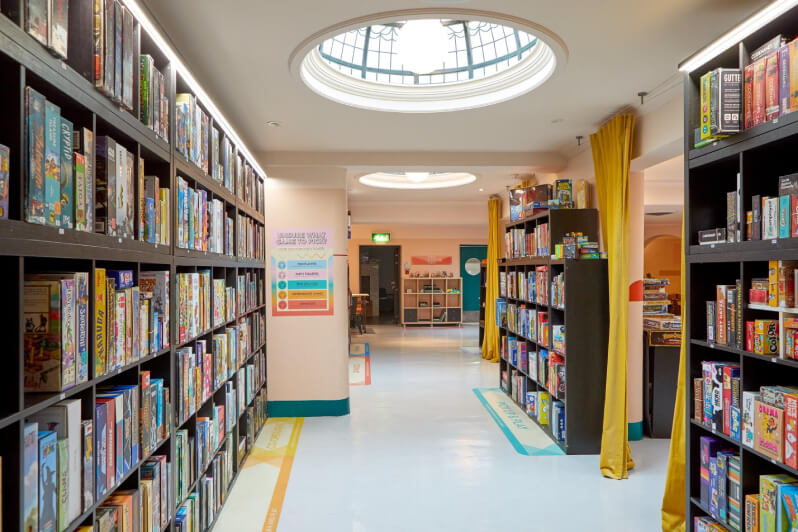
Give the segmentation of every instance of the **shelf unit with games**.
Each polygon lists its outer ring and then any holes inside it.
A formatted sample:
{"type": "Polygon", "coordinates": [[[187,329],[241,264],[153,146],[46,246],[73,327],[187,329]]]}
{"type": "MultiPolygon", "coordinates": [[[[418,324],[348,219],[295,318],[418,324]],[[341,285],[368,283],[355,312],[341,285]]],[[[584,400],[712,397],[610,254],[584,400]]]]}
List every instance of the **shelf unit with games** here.
{"type": "MultiPolygon", "coordinates": [[[[530,256],[499,260],[499,296],[507,305],[506,315],[487,318],[499,320],[501,353],[499,372],[501,387],[566,454],[594,454],[600,452],[606,370],[606,355],[609,325],[606,259],[553,259],[548,256],[530,256]],[[550,394],[547,416],[542,417],[527,408],[527,392],[550,394]],[[553,432],[551,404],[555,400],[563,402],[565,439],[558,439],[553,432]],[[541,360],[556,355],[563,358],[559,379],[564,381],[564,389],[555,385],[541,360]],[[534,292],[520,289],[522,279],[526,285],[532,272],[539,283],[534,292]],[[564,342],[554,344],[554,330],[564,326],[564,342]],[[511,315],[520,315],[520,308],[528,315],[525,326],[520,318],[512,319],[511,315]],[[552,283],[558,277],[559,294],[554,298],[552,283]]],[[[596,209],[574,210],[563,209],[543,212],[506,226],[507,231],[522,228],[532,232],[537,224],[550,223],[550,242],[555,243],[567,233],[580,232],[590,236],[598,234],[598,215],[596,209]]],[[[537,409],[541,403],[536,399],[537,409]]]]}
{"type": "MultiPolygon", "coordinates": [[[[759,392],[762,386],[798,386],[798,361],[790,359],[784,352],[785,341],[783,327],[778,327],[778,348],[773,355],[757,354],[749,348],[746,323],[758,320],[774,320],[781,325],[785,317],[798,316],[798,309],[749,302],[749,290],[754,279],[768,279],[770,261],[798,260],[798,238],[784,238],[747,240],[745,213],[752,210],[754,196],[779,197],[779,177],[798,172],[798,165],[792,155],[798,138],[798,113],[785,114],[697,149],[692,145],[700,120],[700,77],[717,68],[737,68],[744,72],[751,62],[750,53],[778,35],[793,35],[798,19],[798,8],[793,8],[685,75],[685,167],[686,281],[684,333],[687,337],[685,388],[688,392],[684,406],[686,418],[686,517],[689,528],[696,518],[711,517],[710,508],[701,501],[701,451],[701,438],[713,437],[739,461],[741,496],[760,493],[760,475],[786,473],[798,479],[798,469],[760,451],[725,432],[725,428],[711,426],[696,416],[696,399],[703,400],[703,388],[695,389],[696,380],[705,379],[702,362],[715,362],[739,367],[740,393],[759,392]],[[735,311],[740,313],[739,341],[726,346],[709,334],[707,302],[717,302],[717,285],[735,286],[739,279],[742,293],[735,311]],[[736,191],[741,203],[741,241],[700,245],[697,232],[727,226],[727,193],[736,191]]],[[[776,445],[784,453],[784,441],[776,445]]],[[[748,529],[743,521],[740,528],[748,529]]]]}
{"type": "MultiPolygon", "coordinates": [[[[139,385],[143,376],[162,380],[170,395],[163,415],[165,430],[108,484],[102,493],[94,493],[91,502],[81,500],[80,513],[62,528],[68,531],[96,524],[115,490],[142,490],[143,465],[150,456],[163,456],[172,465],[164,530],[176,530],[176,511],[186,498],[177,499],[177,433],[183,429],[195,446],[207,418],[213,417],[215,407],[226,404],[226,389],[231,382],[238,395],[249,381],[248,393],[238,397],[235,419],[224,429],[222,443],[209,454],[212,460],[219,449],[233,457],[225,492],[231,488],[265,418],[265,176],[259,174],[257,162],[239,150],[225,126],[218,124],[201,99],[194,103],[207,117],[208,138],[214,130],[227,152],[214,149],[216,143],[209,141],[204,161],[193,162],[178,151],[176,93],[191,93],[191,88],[150,35],[136,24],[132,25],[133,80],[140,80],[141,57],[148,56],[164,77],[165,130],[158,132],[140,120],[140,84],[132,82],[132,107],[127,109],[94,87],[93,66],[85,64],[86,43],[93,42],[90,0],[69,1],[69,57],[61,60],[25,31],[25,0],[12,0],[0,6],[0,75],[9,82],[1,90],[7,110],[0,124],[0,143],[10,148],[7,219],[0,219],[0,271],[7,278],[0,330],[8,343],[6,362],[0,384],[0,455],[2,459],[2,527],[8,530],[24,529],[26,513],[23,454],[25,422],[64,400],[81,399],[80,419],[96,421],[95,402],[108,386],[139,385]],[[88,327],[95,331],[98,291],[93,282],[100,271],[129,270],[137,288],[154,271],[168,274],[169,328],[163,332],[163,345],[123,359],[102,369],[95,355],[99,340],[88,333],[86,381],[46,394],[25,389],[25,367],[31,362],[26,355],[26,276],[54,272],[85,272],[88,276],[88,327]],[[131,154],[133,185],[126,193],[133,218],[129,231],[113,235],[101,224],[83,230],[26,222],[27,188],[29,172],[27,102],[28,86],[59,107],[60,116],[70,121],[76,131],[89,131],[92,141],[79,149],[94,170],[92,180],[97,187],[97,138],[109,136],[131,154]],[[215,336],[233,328],[242,334],[238,353],[227,373],[211,374],[214,386],[196,402],[194,412],[179,421],[173,410],[186,383],[178,365],[178,350],[205,344],[210,351],[215,336]],[[211,322],[180,342],[180,275],[207,273],[211,322]],[[180,217],[180,178],[221,215],[224,230],[190,243],[180,239],[181,229],[188,230],[187,220],[180,217]],[[143,232],[152,230],[153,218],[148,218],[149,176],[158,177],[163,203],[158,220],[161,239],[151,239],[143,232]],[[221,317],[212,315],[216,289],[237,288],[235,305],[221,317]],[[217,252],[209,251],[208,242],[215,236],[222,244],[217,252]],[[254,366],[247,378],[247,365],[254,366]]],[[[215,464],[211,459],[204,464],[193,462],[189,492],[203,492],[201,485],[215,464]]],[[[200,529],[207,529],[214,516],[201,514],[200,529]]],[[[90,469],[94,472],[100,464],[94,452],[90,469]]]]}
{"type": "Polygon", "coordinates": [[[432,327],[437,325],[452,326],[458,326],[462,324],[462,278],[456,277],[420,277],[418,278],[404,278],[402,285],[402,326],[409,326],[423,325],[432,327]]]}

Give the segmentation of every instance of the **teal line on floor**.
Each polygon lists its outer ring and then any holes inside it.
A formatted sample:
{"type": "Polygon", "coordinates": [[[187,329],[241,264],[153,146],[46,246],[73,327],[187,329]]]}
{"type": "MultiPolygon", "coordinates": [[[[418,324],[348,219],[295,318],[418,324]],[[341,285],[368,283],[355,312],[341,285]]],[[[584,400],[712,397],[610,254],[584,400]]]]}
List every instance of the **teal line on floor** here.
{"type": "MultiPolygon", "coordinates": [[[[473,392],[495,422],[516,451],[520,454],[528,456],[552,456],[564,454],[558,445],[552,443],[546,447],[541,448],[523,444],[516,436],[497,411],[493,407],[484,395],[482,389],[478,388],[473,388],[473,392]]],[[[489,388],[484,390],[490,392],[496,392],[503,394],[505,393],[498,388],[489,388]]],[[[549,439],[537,425],[534,425],[532,430],[540,430],[543,438],[549,439]]],[[[521,415],[527,415],[522,412],[521,415]]]]}

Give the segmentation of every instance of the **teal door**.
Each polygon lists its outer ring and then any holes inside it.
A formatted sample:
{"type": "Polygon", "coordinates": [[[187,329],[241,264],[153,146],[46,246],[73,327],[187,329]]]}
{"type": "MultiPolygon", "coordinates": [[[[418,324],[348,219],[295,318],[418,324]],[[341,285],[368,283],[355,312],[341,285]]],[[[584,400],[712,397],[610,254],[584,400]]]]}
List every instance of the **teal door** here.
{"type": "Polygon", "coordinates": [[[478,312],[480,307],[480,266],[483,260],[487,258],[487,245],[460,245],[460,275],[463,280],[463,309],[464,313],[471,312],[478,312]]]}

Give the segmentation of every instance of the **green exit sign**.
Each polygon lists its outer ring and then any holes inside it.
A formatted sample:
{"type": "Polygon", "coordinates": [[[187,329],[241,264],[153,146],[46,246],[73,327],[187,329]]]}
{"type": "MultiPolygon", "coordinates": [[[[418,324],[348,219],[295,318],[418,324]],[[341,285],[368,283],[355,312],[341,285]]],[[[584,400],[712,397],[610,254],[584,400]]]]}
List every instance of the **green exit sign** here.
{"type": "Polygon", "coordinates": [[[389,243],[391,240],[391,234],[389,233],[372,233],[372,242],[377,243],[389,243]]]}

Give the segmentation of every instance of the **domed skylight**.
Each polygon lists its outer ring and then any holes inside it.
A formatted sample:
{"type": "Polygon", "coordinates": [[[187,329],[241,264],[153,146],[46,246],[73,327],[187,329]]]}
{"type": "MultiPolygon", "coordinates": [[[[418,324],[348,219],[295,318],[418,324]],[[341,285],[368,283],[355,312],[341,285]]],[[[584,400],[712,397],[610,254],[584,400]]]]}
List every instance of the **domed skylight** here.
{"type": "Polygon", "coordinates": [[[319,53],[329,65],[350,76],[386,84],[409,85],[433,85],[483,78],[500,72],[517,64],[537,46],[539,41],[529,33],[489,22],[422,19],[360,28],[330,38],[319,45],[319,53]]]}
{"type": "Polygon", "coordinates": [[[511,99],[536,88],[552,75],[557,65],[555,53],[548,44],[528,31],[492,22],[474,20],[436,19],[427,18],[374,24],[350,30],[322,40],[306,55],[301,67],[301,77],[311,89],[328,98],[352,106],[377,110],[407,112],[432,112],[451,111],[479,107],[511,99]]]}

